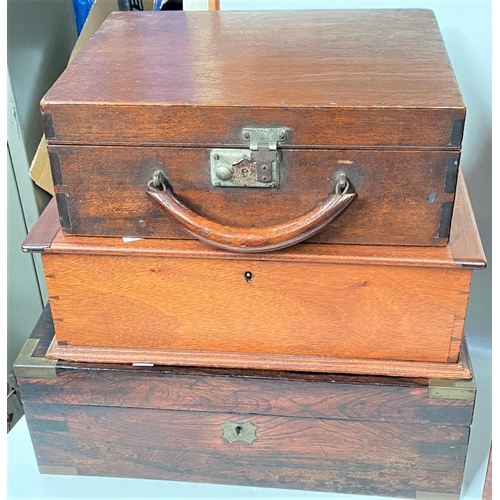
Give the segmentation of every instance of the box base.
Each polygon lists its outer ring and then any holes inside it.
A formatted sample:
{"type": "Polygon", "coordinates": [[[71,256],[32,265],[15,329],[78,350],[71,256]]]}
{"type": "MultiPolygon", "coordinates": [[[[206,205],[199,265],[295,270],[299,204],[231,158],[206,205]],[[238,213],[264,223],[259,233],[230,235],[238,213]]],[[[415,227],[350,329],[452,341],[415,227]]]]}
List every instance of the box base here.
{"type": "Polygon", "coordinates": [[[404,377],[418,377],[444,379],[471,379],[472,375],[467,360],[464,343],[457,363],[448,363],[344,358],[338,357],[305,356],[276,354],[221,352],[151,349],[141,348],[97,347],[60,345],[54,337],[46,354],[46,358],[75,362],[116,363],[144,365],[199,366],[214,368],[227,368],[299,371],[310,371],[313,366],[315,372],[404,377]]]}

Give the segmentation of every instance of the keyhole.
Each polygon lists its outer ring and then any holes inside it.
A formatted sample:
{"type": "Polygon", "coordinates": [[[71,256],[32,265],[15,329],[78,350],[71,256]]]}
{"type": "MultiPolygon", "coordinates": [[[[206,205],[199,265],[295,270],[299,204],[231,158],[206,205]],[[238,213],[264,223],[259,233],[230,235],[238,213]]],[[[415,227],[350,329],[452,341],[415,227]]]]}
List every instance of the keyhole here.
{"type": "Polygon", "coordinates": [[[243,432],[243,428],[240,426],[236,426],[235,430],[237,435],[239,436],[243,432]]]}
{"type": "Polygon", "coordinates": [[[245,280],[249,283],[251,283],[253,275],[252,272],[248,271],[244,273],[245,280]]]}
{"type": "Polygon", "coordinates": [[[248,175],[248,169],[244,168],[242,170],[242,175],[245,177],[249,176],[248,175]]]}

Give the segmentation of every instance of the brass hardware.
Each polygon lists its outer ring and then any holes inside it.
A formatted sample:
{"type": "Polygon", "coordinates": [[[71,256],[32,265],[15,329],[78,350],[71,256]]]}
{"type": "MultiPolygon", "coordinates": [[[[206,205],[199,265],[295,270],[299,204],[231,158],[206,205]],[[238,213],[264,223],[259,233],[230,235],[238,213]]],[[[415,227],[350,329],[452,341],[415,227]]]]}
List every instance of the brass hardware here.
{"type": "Polygon", "coordinates": [[[250,187],[275,188],[279,186],[279,172],[281,155],[278,149],[279,143],[284,141],[287,137],[287,129],[283,127],[276,128],[244,128],[241,135],[244,140],[249,142],[249,149],[215,149],[210,152],[211,170],[211,180],[213,185],[219,187],[250,187]]]}
{"type": "Polygon", "coordinates": [[[49,379],[57,377],[56,372],[56,368],[57,360],[54,360],[43,357],[31,357],[39,342],[39,339],[28,339],[21,350],[13,366],[16,378],[45,378],[49,379]]]}
{"type": "Polygon", "coordinates": [[[222,437],[230,443],[238,441],[244,441],[251,445],[253,441],[257,439],[256,433],[257,427],[255,426],[249,421],[243,424],[235,423],[228,420],[224,424],[220,424],[223,430],[223,435],[222,437]]]}
{"type": "MultiPolygon", "coordinates": [[[[219,166],[215,172],[217,178],[223,181],[227,181],[231,176],[232,175],[232,171],[228,168],[225,166],[219,166]]],[[[219,155],[215,155],[213,156],[217,156],[219,155]]]]}
{"type": "Polygon", "coordinates": [[[436,379],[429,379],[428,384],[428,394],[430,398],[447,399],[474,400],[476,395],[476,387],[474,379],[468,380],[458,380],[436,379]]]}
{"type": "Polygon", "coordinates": [[[57,466],[42,465],[38,467],[41,474],[46,474],[67,475],[78,475],[78,471],[75,467],[57,466]]]}
{"type": "Polygon", "coordinates": [[[416,500],[459,500],[460,495],[458,494],[441,493],[427,492],[421,492],[417,491],[416,494],[416,500]]]}

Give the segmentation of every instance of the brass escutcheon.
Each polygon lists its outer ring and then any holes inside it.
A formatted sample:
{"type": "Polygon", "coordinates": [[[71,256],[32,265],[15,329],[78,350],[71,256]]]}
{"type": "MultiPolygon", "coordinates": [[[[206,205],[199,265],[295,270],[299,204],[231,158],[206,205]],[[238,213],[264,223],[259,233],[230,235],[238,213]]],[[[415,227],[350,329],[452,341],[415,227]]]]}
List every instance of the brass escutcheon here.
{"type": "Polygon", "coordinates": [[[222,437],[230,443],[241,441],[247,442],[248,444],[252,444],[253,441],[257,439],[256,433],[257,427],[250,422],[250,421],[242,424],[233,422],[228,420],[224,423],[221,426],[224,432],[222,437]]]}

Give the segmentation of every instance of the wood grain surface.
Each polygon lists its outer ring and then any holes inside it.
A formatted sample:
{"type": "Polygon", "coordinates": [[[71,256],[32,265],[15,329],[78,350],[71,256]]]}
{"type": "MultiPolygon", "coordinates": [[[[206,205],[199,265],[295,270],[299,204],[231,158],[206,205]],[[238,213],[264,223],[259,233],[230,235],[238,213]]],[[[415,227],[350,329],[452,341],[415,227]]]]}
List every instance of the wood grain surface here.
{"type": "Polygon", "coordinates": [[[210,173],[210,150],[206,148],[49,146],[54,179],[58,202],[64,230],[66,234],[178,239],[194,238],[185,232],[177,221],[162,212],[147,195],[147,185],[156,170],[163,172],[182,203],[201,216],[223,226],[252,230],[274,225],[289,223],[311,211],[333,193],[339,172],[344,172],[358,197],[336,220],[307,241],[317,243],[440,246],[446,245],[450,231],[451,213],[442,218],[443,206],[453,204],[459,154],[450,152],[431,151],[305,150],[286,150],[282,152],[279,189],[213,187],[210,173]]]}
{"type": "Polygon", "coordinates": [[[68,363],[61,361],[58,365],[56,378],[17,378],[24,403],[103,406],[215,412],[231,412],[237,409],[241,412],[280,416],[365,421],[396,422],[414,424],[471,425],[474,401],[448,398],[430,398],[426,379],[412,380],[389,377],[331,376],[327,378],[309,373],[307,378],[292,377],[293,372],[275,372],[260,374],[261,370],[198,370],[181,367],[134,367],[130,365],[108,365],[96,363],[68,363]]]}
{"type": "Polygon", "coordinates": [[[30,405],[24,407],[38,462],[41,467],[59,466],[75,468],[77,474],[131,477],[302,489],[415,497],[416,490],[459,494],[461,484],[469,431],[468,427],[433,425],[418,425],[268,416],[252,414],[169,411],[66,405],[30,405]],[[244,442],[229,443],[224,439],[221,425],[228,420],[242,424],[250,422],[257,427],[255,441],[251,444],[244,442]]]}
{"type": "Polygon", "coordinates": [[[105,22],[42,100],[46,137],[50,143],[97,144],[239,144],[241,128],[252,124],[288,126],[293,130],[290,146],[376,146],[460,148],[465,108],[433,12],[426,10],[326,10],[258,12],[173,12],[115,13],[105,22]],[[134,50],[120,51],[125,36],[134,50]]]}
{"type": "MultiPolygon", "coordinates": [[[[276,354],[237,352],[188,350],[153,348],[81,346],[64,343],[60,345],[54,337],[45,357],[51,359],[90,363],[163,365],[243,369],[309,371],[313,370],[318,373],[338,373],[354,375],[371,375],[397,377],[426,377],[453,380],[471,379],[472,374],[461,353],[456,362],[449,357],[449,362],[380,360],[376,359],[310,355],[276,354]]],[[[462,338],[455,338],[450,341],[450,350],[461,344],[462,338]]]]}
{"type": "MultiPolygon", "coordinates": [[[[414,424],[471,425],[474,398],[437,397],[428,386],[451,385],[448,381],[431,380],[421,378],[370,376],[304,372],[176,367],[167,365],[145,366],[134,366],[128,364],[76,363],[58,360],[53,378],[41,378],[38,372],[20,371],[14,365],[14,371],[24,404],[52,404],[123,407],[210,412],[240,412],[279,416],[366,421],[395,422],[414,424]]],[[[50,309],[47,305],[30,337],[39,341],[31,359],[45,358],[49,344],[55,335],[50,309]]],[[[464,365],[469,366],[468,354],[463,351],[464,365]]],[[[475,386],[473,381],[468,381],[471,390],[474,396],[475,386]]]]}
{"type": "Polygon", "coordinates": [[[482,260],[486,266],[486,260],[482,246],[481,240],[471,204],[463,174],[460,171],[457,180],[454,213],[452,220],[450,234],[449,247],[454,259],[461,262],[463,267],[475,267],[466,256],[476,255],[474,259],[482,260]]]}
{"type": "Polygon", "coordinates": [[[390,267],[269,262],[243,262],[128,256],[41,254],[54,318],[58,343],[82,346],[124,347],[273,354],[284,354],[416,361],[457,362],[460,345],[450,347],[450,339],[462,336],[472,270],[390,267]],[[248,271],[253,275],[250,283],[244,276],[248,271]]]}

